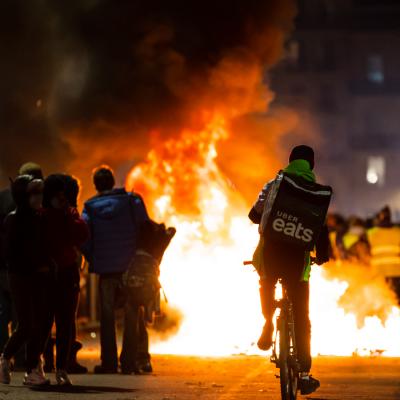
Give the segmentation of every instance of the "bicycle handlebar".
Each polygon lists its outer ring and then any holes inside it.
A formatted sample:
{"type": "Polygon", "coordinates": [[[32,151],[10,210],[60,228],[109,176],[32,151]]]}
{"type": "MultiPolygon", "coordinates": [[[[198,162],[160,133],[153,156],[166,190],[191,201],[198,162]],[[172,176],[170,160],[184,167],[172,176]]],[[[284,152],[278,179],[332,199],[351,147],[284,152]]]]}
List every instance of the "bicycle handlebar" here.
{"type": "MultiPolygon", "coordinates": [[[[317,264],[317,258],[315,257],[310,257],[310,261],[311,265],[313,265],[317,264]]],[[[253,265],[253,261],[243,261],[243,265],[245,266],[249,265],[253,265]]]]}

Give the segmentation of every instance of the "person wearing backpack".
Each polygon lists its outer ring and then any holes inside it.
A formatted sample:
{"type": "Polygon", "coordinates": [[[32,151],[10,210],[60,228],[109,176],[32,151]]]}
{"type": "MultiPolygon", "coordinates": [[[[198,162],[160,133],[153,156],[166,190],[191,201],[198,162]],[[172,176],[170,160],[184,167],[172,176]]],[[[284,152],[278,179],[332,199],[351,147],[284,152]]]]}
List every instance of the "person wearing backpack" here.
{"type": "MultiPolygon", "coordinates": [[[[267,350],[272,346],[274,326],[272,321],[275,308],[274,303],[275,285],[281,277],[285,284],[293,304],[295,324],[295,330],[299,362],[301,371],[299,385],[302,394],[309,394],[315,391],[320,385],[318,380],[311,377],[310,373],[311,365],[311,353],[310,349],[311,333],[311,325],[309,317],[309,291],[310,253],[304,246],[279,238],[268,230],[268,224],[272,224],[274,229],[289,236],[287,239],[300,239],[310,244],[313,231],[302,225],[297,218],[287,213],[288,219],[284,220],[285,214],[278,210],[277,215],[282,215],[278,222],[271,222],[266,214],[273,206],[275,193],[279,177],[285,176],[296,188],[299,181],[306,186],[318,185],[313,171],[314,165],[314,152],[312,148],[301,144],[293,149],[289,158],[289,165],[278,175],[276,179],[269,182],[264,186],[249,214],[250,220],[256,224],[260,224],[260,242],[253,259],[253,263],[256,267],[260,275],[260,294],[262,311],[265,318],[265,324],[257,346],[262,350],[267,350]],[[258,257],[260,261],[258,266],[256,261],[258,257]]],[[[316,240],[316,263],[321,264],[329,260],[329,237],[326,225],[322,221],[319,234],[316,240]]],[[[304,209],[314,211],[325,220],[327,208],[321,211],[306,204],[304,209]]],[[[329,191],[320,190],[319,193],[329,194],[329,191]]],[[[307,189],[303,192],[311,191],[307,189]]]]}
{"type": "MultiPolygon", "coordinates": [[[[138,231],[143,222],[149,220],[146,208],[142,199],[139,195],[127,192],[124,188],[114,188],[115,181],[112,169],[102,166],[95,170],[93,180],[97,195],[85,202],[82,216],[89,226],[90,232],[90,240],[83,246],[82,251],[89,264],[89,271],[99,275],[101,364],[95,367],[94,373],[118,373],[118,362],[117,345],[115,329],[115,311],[120,297],[123,292],[123,273],[127,270],[136,251],[138,231]]],[[[124,301],[124,331],[122,349],[120,358],[122,373],[135,373],[131,361],[135,354],[132,342],[125,333],[134,331],[137,323],[137,316],[133,314],[128,304],[124,301]]]]}

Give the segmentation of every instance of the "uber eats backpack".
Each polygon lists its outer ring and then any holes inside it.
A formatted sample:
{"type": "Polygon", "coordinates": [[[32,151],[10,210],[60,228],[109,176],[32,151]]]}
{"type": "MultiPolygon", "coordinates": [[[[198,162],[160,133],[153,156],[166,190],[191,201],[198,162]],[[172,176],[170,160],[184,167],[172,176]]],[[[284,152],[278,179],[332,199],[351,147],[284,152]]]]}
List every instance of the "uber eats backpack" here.
{"type": "Polygon", "coordinates": [[[312,251],[314,247],[325,221],[332,194],[332,188],[328,186],[324,186],[307,180],[301,177],[290,174],[280,171],[273,183],[266,200],[260,226],[260,232],[266,236],[275,240],[282,241],[298,246],[302,247],[306,250],[312,251]]]}

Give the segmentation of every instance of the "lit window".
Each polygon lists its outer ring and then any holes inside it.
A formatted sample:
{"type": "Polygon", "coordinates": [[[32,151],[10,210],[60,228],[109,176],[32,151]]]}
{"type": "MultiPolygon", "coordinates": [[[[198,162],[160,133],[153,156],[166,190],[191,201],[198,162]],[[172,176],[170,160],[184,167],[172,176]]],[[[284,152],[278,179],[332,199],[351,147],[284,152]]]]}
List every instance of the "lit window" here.
{"type": "Polygon", "coordinates": [[[383,186],[385,179],[385,158],[380,156],[374,156],[372,157],[368,157],[367,166],[366,179],[369,184],[383,186]]]}
{"type": "Polygon", "coordinates": [[[384,66],[383,59],[381,55],[374,54],[369,56],[367,62],[367,77],[370,82],[377,84],[382,84],[384,81],[384,66]]]}
{"type": "Polygon", "coordinates": [[[289,62],[296,63],[298,62],[299,56],[299,42],[295,40],[290,40],[292,41],[288,42],[286,52],[286,56],[289,61],[289,62]]]}

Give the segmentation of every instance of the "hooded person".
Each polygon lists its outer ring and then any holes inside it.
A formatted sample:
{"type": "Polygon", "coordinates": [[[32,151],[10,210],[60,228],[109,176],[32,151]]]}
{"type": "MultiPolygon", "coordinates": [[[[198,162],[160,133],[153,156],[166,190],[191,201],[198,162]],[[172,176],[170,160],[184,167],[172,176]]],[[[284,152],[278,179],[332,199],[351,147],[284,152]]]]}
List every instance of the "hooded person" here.
{"type": "MultiPolygon", "coordinates": [[[[7,215],[14,210],[16,206],[11,192],[11,188],[8,187],[0,191],[0,352],[2,352],[9,338],[9,325],[12,321],[13,329],[15,328],[16,320],[15,312],[12,301],[7,275],[4,247],[5,236],[4,225],[4,221],[7,215]]],[[[19,169],[18,175],[29,175],[41,180],[43,176],[41,167],[38,164],[31,162],[22,165],[19,169]]],[[[24,359],[25,358],[23,349],[21,350],[14,359],[14,369],[23,369],[24,359]]]]}
{"type": "Polygon", "coordinates": [[[53,287],[50,318],[48,322],[48,331],[50,332],[54,320],[56,327],[56,380],[59,385],[71,385],[71,381],[67,373],[72,347],[76,334],[76,326],[75,321],[80,289],[80,246],[89,239],[89,230],[85,222],[80,216],[76,208],[79,185],[73,177],[65,174],[52,174],[47,177],[44,183],[43,205],[44,209],[44,218],[46,233],[46,240],[50,254],[56,266],[56,272],[53,287]]]}
{"type": "Polygon", "coordinates": [[[23,384],[35,386],[45,385],[49,383],[44,374],[40,358],[43,348],[45,337],[46,306],[53,269],[51,258],[47,250],[43,216],[41,209],[43,185],[43,181],[30,175],[20,175],[12,184],[11,190],[16,209],[5,218],[5,256],[12,299],[15,307],[17,319],[17,327],[8,341],[0,358],[0,382],[7,384],[11,381],[10,366],[10,360],[25,343],[26,345],[26,372],[23,384]]]}
{"type": "MultiPolygon", "coordinates": [[[[272,320],[275,309],[274,295],[276,282],[281,278],[286,287],[293,306],[298,359],[301,371],[301,378],[298,384],[302,394],[310,394],[319,387],[319,381],[310,376],[311,362],[310,342],[311,338],[311,326],[309,316],[309,292],[310,254],[302,247],[276,239],[261,229],[261,225],[264,221],[264,211],[270,198],[270,192],[274,186],[276,180],[272,180],[264,186],[250,212],[249,217],[253,223],[260,224],[260,243],[256,251],[254,261],[257,256],[261,259],[262,268],[258,269],[260,276],[260,292],[262,311],[266,321],[258,345],[261,350],[268,350],[272,345],[272,339],[274,328],[272,320]]],[[[289,158],[289,163],[283,171],[288,177],[301,178],[304,182],[315,183],[316,179],[313,171],[315,162],[313,148],[301,144],[293,149],[289,158]]],[[[321,264],[329,259],[329,238],[328,231],[325,225],[316,244],[317,263],[321,264]]]]}
{"type": "MultiPolygon", "coordinates": [[[[123,275],[127,270],[137,248],[137,241],[140,227],[144,221],[150,220],[142,198],[137,193],[129,193],[123,188],[115,188],[115,179],[112,171],[109,167],[101,166],[94,171],[93,180],[97,195],[85,202],[84,209],[82,216],[90,228],[90,239],[82,248],[83,253],[89,264],[89,271],[99,275],[100,321],[101,365],[95,366],[95,373],[118,373],[118,362],[117,343],[115,329],[115,309],[119,303],[118,300],[123,289],[123,275]]],[[[129,332],[134,332],[137,322],[137,317],[125,301],[124,306],[124,331],[121,356],[120,357],[122,372],[127,373],[135,372],[134,367],[130,362],[136,350],[132,347],[132,341],[128,340],[129,332]]]]}

